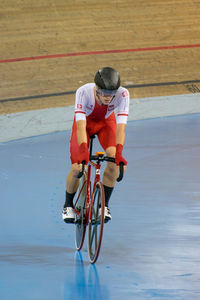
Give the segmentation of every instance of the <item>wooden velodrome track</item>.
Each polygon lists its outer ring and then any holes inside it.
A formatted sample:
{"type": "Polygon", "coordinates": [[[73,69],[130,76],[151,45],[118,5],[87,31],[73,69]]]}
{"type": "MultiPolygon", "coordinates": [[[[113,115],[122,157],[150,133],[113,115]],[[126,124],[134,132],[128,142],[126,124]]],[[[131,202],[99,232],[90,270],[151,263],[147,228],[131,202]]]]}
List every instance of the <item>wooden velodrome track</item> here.
{"type": "Polygon", "coordinates": [[[146,97],[200,92],[200,0],[116,0],[109,1],[83,0],[42,0],[38,1],[26,0],[0,0],[0,114],[4,114],[53,107],[60,107],[73,104],[75,90],[82,84],[93,81],[94,74],[101,66],[111,66],[120,71],[123,86],[129,87],[131,97],[146,97]]]}

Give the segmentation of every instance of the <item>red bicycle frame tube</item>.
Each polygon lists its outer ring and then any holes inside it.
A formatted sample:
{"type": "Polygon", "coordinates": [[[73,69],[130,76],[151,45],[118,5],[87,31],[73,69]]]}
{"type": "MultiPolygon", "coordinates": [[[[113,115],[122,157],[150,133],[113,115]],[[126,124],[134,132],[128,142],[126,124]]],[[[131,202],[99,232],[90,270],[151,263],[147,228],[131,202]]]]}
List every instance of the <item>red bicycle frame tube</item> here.
{"type": "Polygon", "coordinates": [[[91,189],[90,191],[91,186],[90,182],[91,174],[91,166],[92,165],[88,164],[87,175],[87,183],[86,198],[86,212],[85,221],[86,225],[88,225],[89,219],[90,203],[90,199],[91,189]]]}
{"type": "MultiPolygon", "coordinates": [[[[100,169],[101,165],[100,164],[89,161],[87,170],[86,191],[86,210],[85,221],[85,225],[88,225],[90,213],[91,209],[90,208],[93,204],[94,192],[96,183],[100,181],[100,169]],[[93,185],[93,189],[91,191],[91,171],[92,165],[95,169],[95,176],[93,185]]],[[[81,215],[79,211],[75,209],[76,205],[76,203],[75,201],[74,210],[77,215],[81,215]]],[[[81,192],[81,190],[77,198],[78,199],[81,192]]]]}
{"type": "Polygon", "coordinates": [[[91,207],[93,206],[93,202],[95,189],[96,183],[100,181],[100,171],[101,165],[97,163],[95,163],[91,161],[89,161],[89,165],[88,167],[89,169],[89,166],[91,171],[91,166],[95,167],[95,177],[93,185],[92,193],[91,198],[89,205],[90,205],[89,214],[89,219],[91,219],[92,210],[91,207]]]}

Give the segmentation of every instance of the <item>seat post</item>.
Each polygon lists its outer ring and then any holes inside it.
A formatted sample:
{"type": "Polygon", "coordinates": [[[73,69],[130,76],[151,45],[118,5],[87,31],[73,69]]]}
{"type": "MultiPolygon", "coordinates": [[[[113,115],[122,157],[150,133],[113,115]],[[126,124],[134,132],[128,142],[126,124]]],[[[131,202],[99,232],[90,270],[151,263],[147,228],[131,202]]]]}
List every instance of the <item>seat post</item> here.
{"type": "Polygon", "coordinates": [[[91,156],[92,155],[93,141],[93,139],[97,136],[93,135],[91,136],[90,137],[89,150],[89,155],[91,156]]]}

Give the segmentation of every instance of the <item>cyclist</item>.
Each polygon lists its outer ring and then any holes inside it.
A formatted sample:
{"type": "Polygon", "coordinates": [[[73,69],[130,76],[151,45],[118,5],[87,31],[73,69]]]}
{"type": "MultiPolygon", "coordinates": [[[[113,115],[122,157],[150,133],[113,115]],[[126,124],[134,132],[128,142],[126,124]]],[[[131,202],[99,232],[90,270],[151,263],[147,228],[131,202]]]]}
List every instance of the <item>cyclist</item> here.
{"type": "Polygon", "coordinates": [[[105,222],[109,221],[112,217],[108,206],[110,197],[114,188],[118,174],[119,167],[119,163],[122,162],[127,166],[127,162],[122,155],[123,146],[125,141],[125,131],[129,109],[129,93],[127,89],[120,86],[120,77],[118,72],[114,69],[110,67],[105,67],[97,71],[94,79],[94,83],[89,83],[82,86],[76,91],[75,110],[75,116],[72,128],[71,138],[70,142],[71,168],[66,180],[66,196],[62,216],[63,220],[67,223],[73,223],[75,219],[75,215],[73,209],[73,199],[79,184],[79,180],[77,176],[81,170],[83,160],[87,164],[89,160],[89,150],[88,152],[89,137],[94,134],[97,134],[99,141],[107,156],[114,157],[116,164],[109,162],[107,162],[102,181],[104,186],[105,196],[105,209],[104,213],[105,217],[105,222]],[[117,117],[114,112],[116,110],[117,117]]]}

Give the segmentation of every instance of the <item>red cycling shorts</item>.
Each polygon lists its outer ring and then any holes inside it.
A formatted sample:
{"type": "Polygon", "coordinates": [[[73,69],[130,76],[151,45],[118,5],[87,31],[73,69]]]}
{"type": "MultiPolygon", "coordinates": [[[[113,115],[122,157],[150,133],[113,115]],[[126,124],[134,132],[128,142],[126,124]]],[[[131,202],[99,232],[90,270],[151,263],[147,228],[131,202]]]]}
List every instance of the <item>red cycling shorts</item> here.
{"type": "MultiPolygon", "coordinates": [[[[103,149],[105,150],[109,147],[114,146],[116,146],[116,121],[115,114],[113,113],[106,119],[100,119],[102,120],[93,119],[89,117],[86,118],[86,129],[88,140],[88,145],[89,143],[89,137],[95,134],[97,134],[100,143],[103,149]]],[[[74,119],[71,136],[70,145],[70,155],[71,161],[72,163],[76,163],[78,162],[79,152],[79,146],[77,140],[77,133],[76,135],[77,130],[76,123],[75,119],[74,119]]]]}

